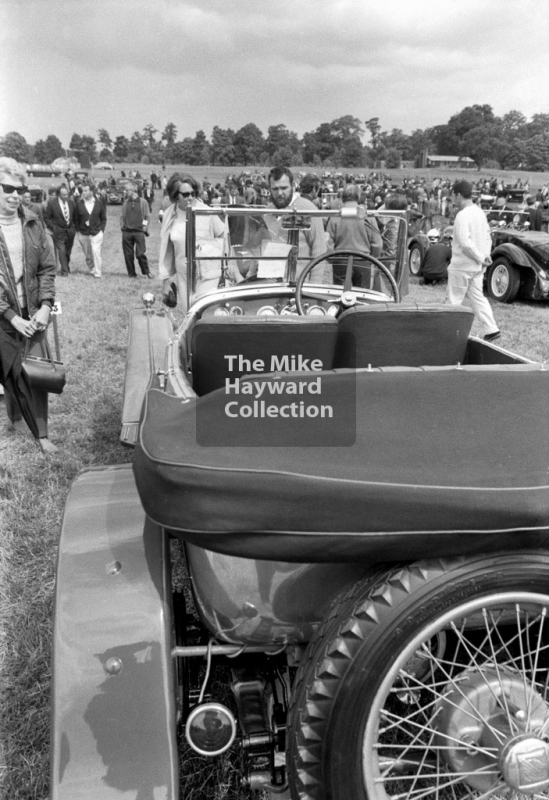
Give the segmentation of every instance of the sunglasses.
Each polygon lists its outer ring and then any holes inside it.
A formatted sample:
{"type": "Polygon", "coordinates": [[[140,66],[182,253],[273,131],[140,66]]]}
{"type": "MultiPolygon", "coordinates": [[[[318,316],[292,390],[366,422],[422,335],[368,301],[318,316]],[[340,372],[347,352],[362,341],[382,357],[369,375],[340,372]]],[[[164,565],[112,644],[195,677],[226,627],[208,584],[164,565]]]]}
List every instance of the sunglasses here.
{"type": "Polygon", "coordinates": [[[18,195],[21,196],[27,191],[27,187],[19,185],[20,186],[15,186],[7,184],[1,183],[0,185],[5,195],[6,194],[11,194],[16,191],[18,195]]]}
{"type": "Polygon", "coordinates": [[[186,198],[192,197],[194,193],[192,192],[185,192],[179,191],[178,194],[183,197],[186,198]]]}

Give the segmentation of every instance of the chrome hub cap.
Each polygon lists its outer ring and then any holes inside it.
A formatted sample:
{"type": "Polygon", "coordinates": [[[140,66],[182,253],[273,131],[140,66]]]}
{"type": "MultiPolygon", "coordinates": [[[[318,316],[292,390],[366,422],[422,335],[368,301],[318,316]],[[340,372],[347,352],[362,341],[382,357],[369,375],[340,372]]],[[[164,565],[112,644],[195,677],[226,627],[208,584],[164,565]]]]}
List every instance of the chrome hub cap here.
{"type": "Polygon", "coordinates": [[[363,778],[367,796],[372,800],[517,800],[527,797],[537,800],[549,800],[549,595],[509,592],[466,602],[420,629],[389,666],[377,692],[363,739],[363,778]]]}
{"type": "Polygon", "coordinates": [[[533,686],[522,677],[504,670],[487,669],[486,671],[466,670],[458,680],[447,687],[443,697],[438,704],[437,712],[438,744],[443,747],[442,754],[444,760],[453,772],[467,774],[465,782],[477,790],[487,791],[503,780],[511,788],[526,794],[532,794],[549,785],[549,744],[535,733],[542,730],[547,717],[548,707],[533,686]]]}
{"type": "Polygon", "coordinates": [[[535,794],[549,787],[549,743],[533,735],[525,734],[509,741],[504,748],[500,760],[500,765],[503,777],[506,783],[513,789],[524,794],[535,794]]]}
{"type": "Polygon", "coordinates": [[[498,266],[494,271],[492,277],[492,288],[495,295],[500,296],[505,294],[509,286],[509,275],[507,269],[502,266],[498,266]]]}

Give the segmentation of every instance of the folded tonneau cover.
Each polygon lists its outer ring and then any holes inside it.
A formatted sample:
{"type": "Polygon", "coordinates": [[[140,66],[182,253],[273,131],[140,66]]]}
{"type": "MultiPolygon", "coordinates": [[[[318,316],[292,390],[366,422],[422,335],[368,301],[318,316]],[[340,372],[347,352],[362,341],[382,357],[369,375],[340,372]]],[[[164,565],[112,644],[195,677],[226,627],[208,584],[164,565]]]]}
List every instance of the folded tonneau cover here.
{"type": "Polygon", "coordinates": [[[154,389],[149,391],[134,464],[137,485],[146,513],[156,522],[207,549],[255,558],[303,561],[347,561],[358,557],[381,560],[477,552],[494,548],[535,546],[549,542],[549,372],[536,365],[321,372],[325,385],[343,393],[356,381],[356,443],[347,447],[202,447],[196,440],[196,407],[216,424],[223,415],[226,396],[222,389],[187,404],[154,389]]]}

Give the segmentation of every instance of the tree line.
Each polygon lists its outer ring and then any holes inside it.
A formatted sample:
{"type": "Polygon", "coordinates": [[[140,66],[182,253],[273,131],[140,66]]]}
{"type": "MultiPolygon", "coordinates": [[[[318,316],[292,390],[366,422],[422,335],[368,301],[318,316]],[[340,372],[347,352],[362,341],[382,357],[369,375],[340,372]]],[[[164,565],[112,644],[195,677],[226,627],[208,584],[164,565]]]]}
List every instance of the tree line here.
{"type": "MultiPolygon", "coordinates": [[[[193,136],[179,140],[176,124],[168,123],[162,132],[151,123],[130,136],[118,135],[113,139],[105,128],[99,128],[96,136],[74,133],[68,146],[72,152],[88,154],[92,162],[97,160],[152,164],[169,163],[234,166],[260,165],[267,166],[285,164],[332,168],[371,168],[384,161],[384,168],[399,168],[403,162],[417,162],[425,150],[431,155],[471,157],[479,168],[522,169],[536,171],[549,169],[549,114],[537,113],[529,120],[520,111],[512,110],[500,117],[494,115],[491,105],[472,105],[452,116],[447,123],[405,134],[400,128],[382,131],[379,116],[363,121],[350,114],[322,124],[300,137],[283,124],[269,126],[266,137],[257,124],[248,123],[236,131],[215,126],[209,139],[201,129],[193,136]],[[363,137],[367,132],[370,140],[363,144],[363,137]]],[[[28,163],[49,163],[66,153],[58,136],[51,135],[30,145],[19,132],[10,132],[0,139],[0,153],[28,163]]]]}

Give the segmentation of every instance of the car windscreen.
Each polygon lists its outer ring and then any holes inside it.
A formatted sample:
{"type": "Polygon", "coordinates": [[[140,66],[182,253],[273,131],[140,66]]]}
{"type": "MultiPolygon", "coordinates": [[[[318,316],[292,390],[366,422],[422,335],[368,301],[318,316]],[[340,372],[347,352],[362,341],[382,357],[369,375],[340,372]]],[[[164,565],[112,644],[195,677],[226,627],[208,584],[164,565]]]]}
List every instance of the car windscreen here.
{"type": "MultiPolygon", "coordinates": [[[[260,207],[208,207],[204,205],[188,213],[191,234],[186,244],[186,253],[191,262],[187,266],[191,299],[223,287],[262,281],[288,282],[294,280],[316,256],[327,253],[327,257],[311,273],[311,283],[332,285],[343,285],[348,260],[327,252],[342,249],[369,253],[383,263],[398,281],[406,245],[406,223],[404,217],[398,214],[370,215],[363,208],[361,215],[343,217],[339,211],[328,213],[315,210],[311,213],[290,209],[279,210],[260,207]],[[356,245],[349,247],[348,243],[357,241],[356,245]]],[[[358,259],[353,269],[353,282],[371,288],[374,271],[380,272],[365,260],[361,265],[358,259]]],[[[176,214],[173,225],[177,229],[171,234],[177,242],[184,224],[181,216],[176,214]]]]}

